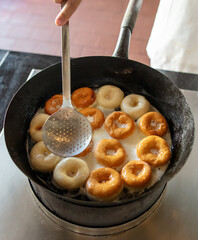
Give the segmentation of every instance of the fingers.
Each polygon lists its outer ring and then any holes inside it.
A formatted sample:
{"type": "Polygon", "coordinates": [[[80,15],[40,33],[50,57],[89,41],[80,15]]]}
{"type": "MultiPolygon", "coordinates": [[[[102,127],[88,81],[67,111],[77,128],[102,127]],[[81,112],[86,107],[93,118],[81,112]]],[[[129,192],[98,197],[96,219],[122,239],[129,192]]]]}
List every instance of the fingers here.
{"type": "Polygon", "coordinates": [[[56,3],[60,3],[64,1],[63,0],[52,0],[56,3]]]}
{"type": "MultiPolygon", "coordinates": [[[[70,18],[74,12],[75,12],[82,0],[67,0],[64,7],[63,7],[61,11],[58,15],[55,20],[56,25],[61,26],[65,24],[70,18]]],[[[65,2],[63,0],[53,0],[57,3],[65,2]]]]}

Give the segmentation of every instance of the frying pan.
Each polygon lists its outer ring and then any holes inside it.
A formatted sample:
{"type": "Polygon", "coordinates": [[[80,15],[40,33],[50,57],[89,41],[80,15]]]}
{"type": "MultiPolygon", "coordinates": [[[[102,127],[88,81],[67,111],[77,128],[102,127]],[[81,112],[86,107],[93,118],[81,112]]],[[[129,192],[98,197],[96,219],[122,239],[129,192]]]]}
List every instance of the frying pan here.
{"type": "Polygon", "coordinates": [[[108,227],[118,225],[129,221],[136,218],[149,209],[157,200],[161,194],[167,182],[179,171],[186,161],[192,148],[194,137],[194,120],[190,109],[182,93],[173,82],[159,72],[145,65],[135,61],[128,60],[128,51],[130,38],[142,1],[134,0],[130,1],[122,23],[117,45],[114,52],[113,57],[84,57],[71,60],[72,86],[72,91],[78,88],[87,86],[94,89],[106,84],[112,84],[122,89],[125,94],[134,93],[144,95],[150,102],[154,106],[164,115],[169,125],[172,139],[172,155],[169,166],[161,179],[150,188],[139,194],[114,202],[97,202],[81,199],[69,197],[59,192],[54,188],[49,186],[48,182],[44,180],[29,166],[26,148],[27,134],[30,122],[38,108],[39,108],[53,95],[61,92],[61,63],[58,63],[45,69],[33,77],[20,88],[11,101],[7,111],[4,123],[4,127],[5,139],[8,151],[12,159],[17,166],[28,178],[33,190],[42,203],[53,213],[62,218],[70,222],[87,227],[108,227]]]}

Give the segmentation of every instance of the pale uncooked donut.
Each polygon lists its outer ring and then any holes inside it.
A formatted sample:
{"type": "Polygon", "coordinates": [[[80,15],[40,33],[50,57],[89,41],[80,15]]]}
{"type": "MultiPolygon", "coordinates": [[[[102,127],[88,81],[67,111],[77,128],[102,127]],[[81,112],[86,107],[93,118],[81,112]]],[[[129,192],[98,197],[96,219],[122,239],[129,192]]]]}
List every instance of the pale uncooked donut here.
{"type": "Polygon", "coordinates": [[[30,135],[33,141],[37,142],[42,141],[42,128],[46,120],[48,119],[49,115],[44,113],[39,113],[41,114],[36,114],[33,118],[30,123],[30,127],[29,129],[30,135]]]}
{"type": "Polygon", "coordinates": [[[53,170],[57,164],[61,159],[61,158],[55,155],[48,150],[43,141],[39,141],[41,142],[36,143],[31,150],[30,155],[30,163],[33,169],[44,172],[49,172],[53,171],[53,170]]]}
{"type": "Polygon", "coordinates": [[[124,95],[123,91],[119,88],[115,86],[111,85],[104,85],[106,86],[102,86],[98,91],[97,96],[97,101],[98,105],[99,105],[105,108],[113,109],[117,107],[119,107],[121,102],[124,97],[124,95]]]}
{"type": "Polygon", "coordinates": [[[122,100],[121,105],[121,110],[129,115],[135,120],[142,116],[144,114],[149,111],[150,107],[150,103],[149,102],[144,96],[135,94],[131,94],[129,95],[128,95],[122,100]]]}
{"type": "Polygon", "coordinates": [[[86,162],[79,158],[73,157],[68,157],[59,162],[56,166],[53,173],[53,178],[56,184],[60,187],[64,189],[70,190],[74,190],[79,188],[83,186],[89,176],[89,170],[88,166],[86,162]]]}

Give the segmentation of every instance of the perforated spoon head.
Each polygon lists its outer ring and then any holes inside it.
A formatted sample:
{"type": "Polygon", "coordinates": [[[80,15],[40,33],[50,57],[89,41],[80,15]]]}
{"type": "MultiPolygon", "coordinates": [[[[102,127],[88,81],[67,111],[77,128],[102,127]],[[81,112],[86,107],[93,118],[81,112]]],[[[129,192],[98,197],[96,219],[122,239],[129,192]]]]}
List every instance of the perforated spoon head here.
{"type": "Polygon", "coordinates": [[[42,134],[43,140],[47,148],[53,153],[58,156],[64,157],[75,156],[82,152],[89,144],[91,140],[92,134],[92,129],[90,124],[87,118],[83,115],[72,108],[68,108],[64,107],[59,110],[55,113],[50,116],[45,123],[42,129],[42,134]]]}
{"type": "MultiPolygon", "coordinates": [[[[92,129],[90,124],[87,118],[83,115],[75,110],[72,105],[71,100],[71,89],[70,82],[71,84],[70,67],[70,55],[69,32],[69,23],[62,26],[62,39],[61,43],[62,49],[62,81],[63,99],[63,103],[61,108],[55,113],[50,116],[45,123],[42,129],[43,140],[46,146],[50,151],[56,155],[63,157],[75,156],[82,152],[89,144],[91,140],[92,134],[92,129]]],[[[63,2],[62,6],[65,4],[63,2]]]]}

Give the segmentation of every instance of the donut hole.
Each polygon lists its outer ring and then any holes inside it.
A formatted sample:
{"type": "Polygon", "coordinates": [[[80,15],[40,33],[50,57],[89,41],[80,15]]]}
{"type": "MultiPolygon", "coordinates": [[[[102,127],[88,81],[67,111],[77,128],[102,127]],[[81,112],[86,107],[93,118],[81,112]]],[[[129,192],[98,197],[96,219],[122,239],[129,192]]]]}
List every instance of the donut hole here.
{"type": "Polygon", "coordinates": [[[131,107],[137,107],[139,104],[139,99],[135,99],[137,100],[133,100],[131,103],[131,107]]]}
{"type": "Polygon", "coordinates": [[[72,169],[68,169],[66,173],[67,175],[67,176],[71,177],[71,178],[76,176],[78,172],[77,169],[73,168],[72,169]]]}
{"type": "Polygon", "coordinates": [[[104,184],[108,181],[110,180],[108,179],[104,179],[106,180],[100,180],[99,182],[100,184],[104,184]]]}
{"type": "Polygon", "coordinates": [[[50,110],[55,113],[56,112],[61,108],[61,105],[59,104],[55,106],[52,106],[51,105],[50,110]]]}
{"type": "Polygon", "coordinates": [[[110,100],[112,97],[112,93],[110,91],[108,94],[107,92],[104,96],[104,97],[106,100],[110,100]]]}
{"type": "Polygon", "coordinates": [[[58,110],[61,106],[62,105],[59,100],[55,99],[54,99],[51,104],[52,104],[51,109],[55,109],[53,110],[57,109],[58,110]]]}
{"type": "Polygon", "coordinates": [[[41,131],[42,130],[42,126],[38,126],[37,128],[36,126],[36,131],[41,131]]]}
{"type": "Polygon", "coordinates": [[[152,119],[150,122],[150,124],[152,127],[156,127],[157,125],[157,121],[152,119]]]}
{"type": "Polygon", "coordinates": [[[117,120],[113,122],[115,123],[114,124],[119,128],[126,128],[127,125],[126,124],[121,122],[117,120]]]}
{"type": "Polygon", "coordinates": [[[131,171],[133,175],[138,176],[142,171],[144,167],[142,164],[137,164],[139,165],[134,165],[131,167],[131,171]]]}
{"type": "Polygon", "coordinates": [[[153,129],[154,128],[155,131],[159,130],[160,128],[161,130],[162,124],[163,123],[160,123],[157,121],[153,119],[150,121],[150,125],[153,129]]]}
{"type": "Polygon", "coordinates": [[[99,177],[98,182],[98,183],[103,184],[104,184],[110,180],[111,176],[111,174],[105,173],[103,176],[99,177]]]}
{"type": "Polygon", "coordinates": [[[159,153],[159,149],[153,148],[151,148],[150,150],[150,154],[151,153],[155,155],[158,155],[159,153]]]}
{"type": "Polygon", "coordinates": [[[43,154],[45,157],[49,155],[49,152],[45,151],[44,153],[43,151],[43,154]]]}
{"type": "Polygon", "coordinates": [[[90,123],[93,123],[94,121],[94,116],[92,115],[88,115],[87,118],[90,123]]]}
{"type": "Polygon", "coordinates": [[[106,155],[110,155],[111,156],[116,155],[117,151],[113,149],[109,149],[106,151],[106,155]]]}

